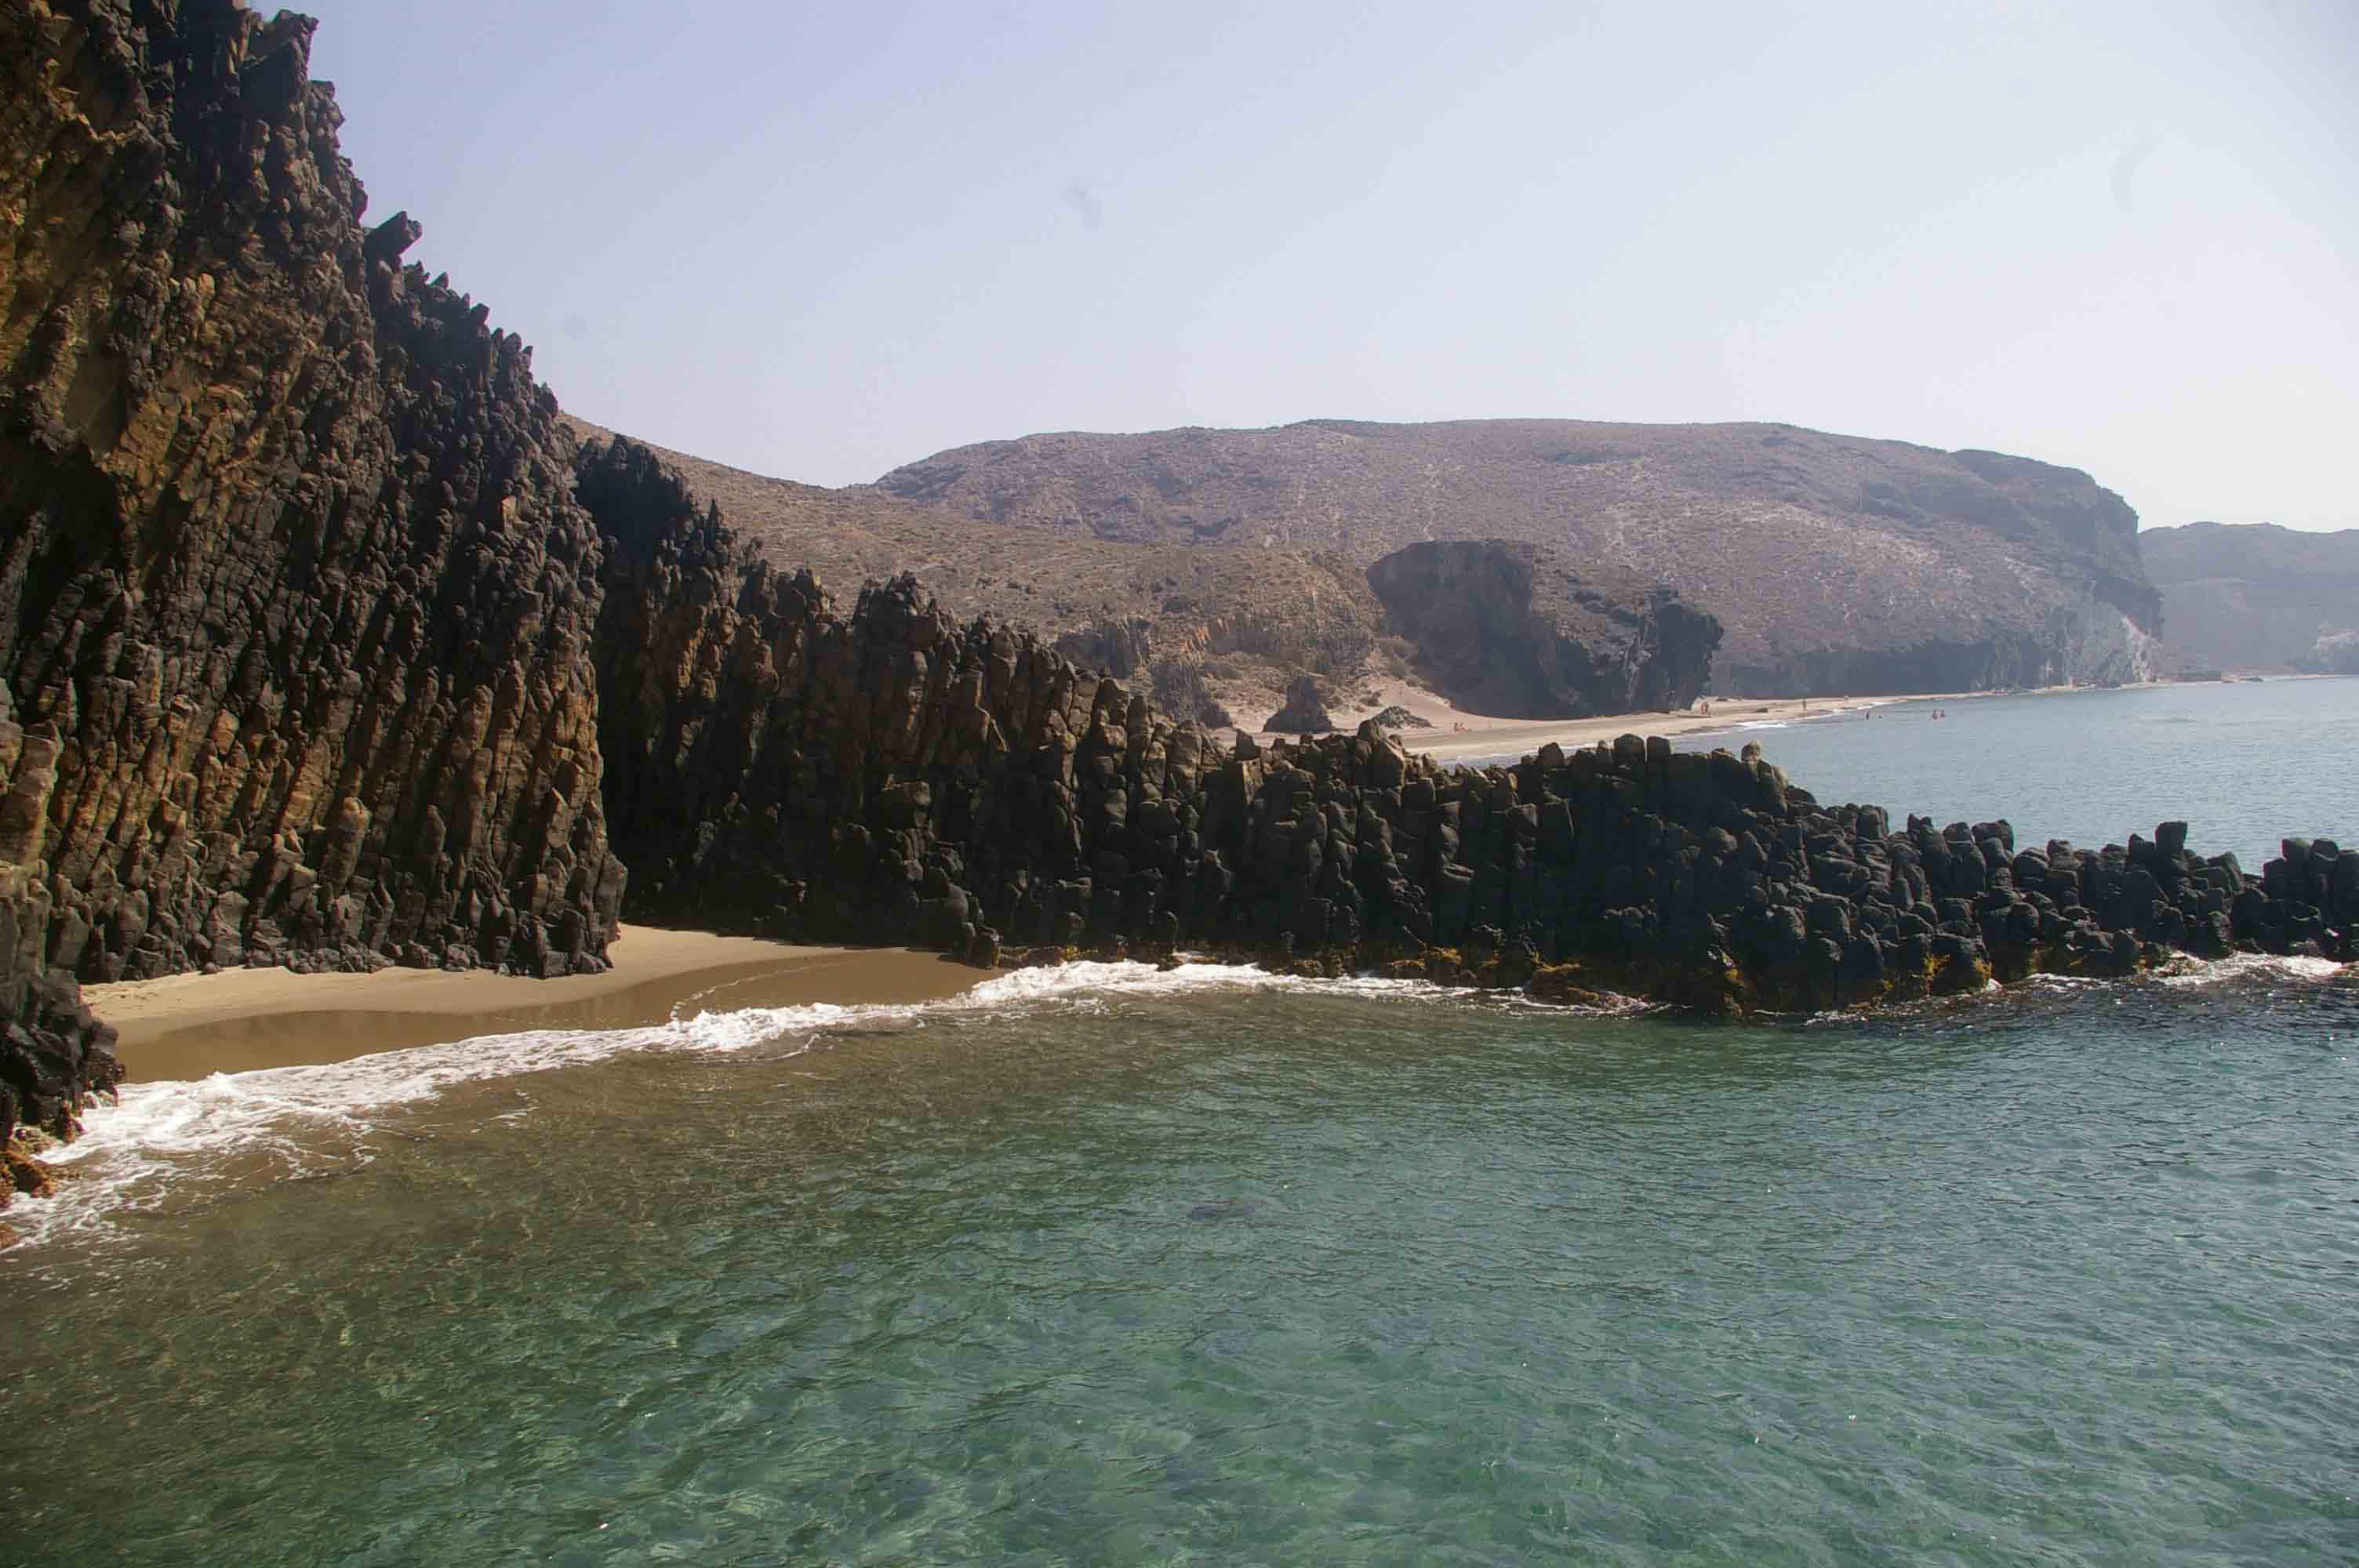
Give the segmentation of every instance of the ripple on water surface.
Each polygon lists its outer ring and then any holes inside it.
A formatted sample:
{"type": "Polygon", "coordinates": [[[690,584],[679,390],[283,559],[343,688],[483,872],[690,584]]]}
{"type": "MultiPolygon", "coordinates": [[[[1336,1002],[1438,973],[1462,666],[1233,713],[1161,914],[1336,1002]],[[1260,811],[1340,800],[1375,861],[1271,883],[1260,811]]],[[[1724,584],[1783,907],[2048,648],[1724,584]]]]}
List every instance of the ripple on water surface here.
{"type": "Polygon", "coordinates": [[[1048,1561],[2336,1562],[2359,1550],[2354,1040],[2359,992],[2332,967],[2243,963],[2120,987],[2033,986],[1886,1017],[1707,1030],[1655,1018],[1585,1017],[1378,982],[1327,986],[1234,971],[1030,974],[969,1005],[685,1021],[667,1033],[531,1037],[156,1091],[149,1144],[98,1128],[82,1162],[146,1207],[89,1206],[0,1265],[18,1308],[0,1322],[16,1454],[0,1484],[0,1539],[64,1563],[1048,1561]],[[281,1141],[269,1172],[223,1168],[266,1138],[281,1141]]]}

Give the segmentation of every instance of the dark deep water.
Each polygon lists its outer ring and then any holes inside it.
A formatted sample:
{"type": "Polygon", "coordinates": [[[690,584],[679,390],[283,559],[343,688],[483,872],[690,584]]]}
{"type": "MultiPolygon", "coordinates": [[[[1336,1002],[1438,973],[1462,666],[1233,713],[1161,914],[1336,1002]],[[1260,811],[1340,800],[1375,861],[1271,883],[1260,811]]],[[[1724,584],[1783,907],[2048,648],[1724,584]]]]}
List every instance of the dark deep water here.
{"type": "MultiPolygon", "coordinates": [[[[2235,960],[2125,985],[2044,982],[1890,1015],[1703,1028],[1653,1016],[1579,1014],[1380,982],[1279,982],[1237,970],[1079,968],[1008,977],[963,1005],[716,1015],[630,1034],[513,1037],[329,1066],[135,1088],[80,1147],[77,1191],[9,1216],[37,1239],[0,1259],[0,1416],[15,1441],[0,1478],[0,1561],[160,1563],[1158,1562],[2332,1563],[2359,1557],[2359,982],[2323,961],[2235,960]]],[[[2359,838],[2359,811],[2332,781],[2277,787],[2324,734],[2350,737],[2356,682],[2198,689],[2288,705],[2271,724],[2232,704],[2173,723],[2175,691],[1957,703],[1951,719],[1761,733],[1770,756],[1821,794],[2093,839],[2184,815],[2199,848],[2258,849],[2256,823],[2359,838]],[[2051,788],[1993,723],[1974,746],[1989,786],[1947,806],[1973,710],[2040,705],[2012,742],[2053,749],[2058,730],[2110,731],[2121,766],[2051,788]],[[2208,775],[2183,770],[2211,752],[2246,761],[2208,775]],[[2176,792],[2145,793],[2158,765],[2181,767],[2176,792]]]]}

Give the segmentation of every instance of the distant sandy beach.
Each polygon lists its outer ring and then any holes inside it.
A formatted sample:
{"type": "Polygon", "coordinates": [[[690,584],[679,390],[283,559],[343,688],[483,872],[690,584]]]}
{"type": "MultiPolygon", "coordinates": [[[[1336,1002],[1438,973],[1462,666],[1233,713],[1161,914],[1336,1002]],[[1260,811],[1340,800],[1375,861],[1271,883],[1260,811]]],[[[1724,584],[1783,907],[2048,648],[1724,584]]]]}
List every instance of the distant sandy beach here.
{"type": "MultiPolygon", "coordinates": [[[[1670,737],[1730,730],[1749,722],[1808,720],[1902,702],[1925,699],[1918,696],[1795,699],[1712,699],[1710,714],[1693,710],[1638,712],[1576,719],[1506,719],[1461,711],[1431,691],[1393,680],[1378,685],[1375,702],[1332,708],[1340,730],[1348,732],[1386,707],[1397,706],[1429,721],[1430,728],[1408,728],[1395,732],[1408,749],[1446,762],[1493,757],[1519,757],[1552,741],[1571,750],[1628,733],[1670,737]]],[[[1297,738],[1265,733],[1257,738],[1263,742],[1297,738]]]]}
{"type": "Polygon", "coordinates": [[[663,1022],[683,1005],[691,1011],[803,1005],[927,1001],[958,994],[986,978],[981,971],[909,949],[818,947],[625,925],[608,953],[614,968],[603,975],[540,980],[479,971],[460,973],[394,968],[369,974],[297,975],[284,968],[247,968],[84,987],[84,996],[97,1015],[120,1032],[120,1055],[132,1080],[190,1080],[219,1073],[328,1062],[485,1034],[539,1029],[613,1029],[663,1022]]]}

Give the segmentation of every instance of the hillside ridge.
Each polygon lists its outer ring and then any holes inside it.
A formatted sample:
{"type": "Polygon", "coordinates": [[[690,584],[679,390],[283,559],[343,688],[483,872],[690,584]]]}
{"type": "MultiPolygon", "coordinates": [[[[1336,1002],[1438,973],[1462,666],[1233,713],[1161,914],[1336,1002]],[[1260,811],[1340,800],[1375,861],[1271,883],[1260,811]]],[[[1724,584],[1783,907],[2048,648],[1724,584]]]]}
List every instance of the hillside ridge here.
{"type": "Polygon", "coordinates": [[[2148,529],[2140,535],[2140,547],[2165,605],[2167,653],[2176,668],[2189,671],[2359,673],[2359,527],[2324,533],[2295,530],[2270,524],[2235,524],[2201,521],[2172,527],[2148,529]]]}
{"type": "Polygon", "coordinates": [[[970,522],[1137,546],[1296,551],[1363,571],[1389,552],[1424,542],[1501,537],[1563,550],[1576,567],[1669,587],[1726,628],[1712,683],[1752,695],[1839,694],[2134,680],[2147,675],[2160,606],[2138,558],[2136,513],[2082,470],[1973,449],[1957,451],[1770,424],[1655,424],[1502,418],[1414,425],[1324,419],[1259,429],[1189,428],[1136,435],[1042,434],[955,448],[886,473],[874,488],[970,522]]]}

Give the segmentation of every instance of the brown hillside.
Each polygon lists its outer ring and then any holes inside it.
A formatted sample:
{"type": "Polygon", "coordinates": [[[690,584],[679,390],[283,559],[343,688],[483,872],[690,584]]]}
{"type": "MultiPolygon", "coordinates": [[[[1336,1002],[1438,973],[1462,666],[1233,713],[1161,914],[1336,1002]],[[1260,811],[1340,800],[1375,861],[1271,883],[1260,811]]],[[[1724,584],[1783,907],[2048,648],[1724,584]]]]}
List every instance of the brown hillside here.
{"type": "MultiPolygon", "coordinates": [[[[1244,719],[1275,708],[1287,680],[1302,671],[1355,678],[1373,651],[1382,612],[1360,569],[1292,551],[1207,550],[1176,543],[1141,545],[951,515],[870,486],[830,489],[763,476],[650,445],[777,567],[808,567],[836,593],[849,597],[864,581],[911,572],[958,617],[984,613],[1062,641],[1069,656],[1125,678],[1149,665],[1160,698],[1187,688],[1193,670],[1208,673],[1212,701],[1196,715],[1219,723],[1214,708],[1228,704],[1244,719]]],[[[578,437],[611,438],[613,431],[568,416],[578,437]]]]}
{"type": "Polygon", "coordinates": [[[2347,644],[2333,642],[2335,634],[2359,629],[2359,528],[2314,534],[2267,524],[2197,524],[2148,530],[2138,537],[2149,574],[2164,597],[2168,652],[2181,667],[2221,670],[2272,670],[2341,667],[2349,662],[2347,644]]]}
{"type": "Polygon", "coordinates": [[[1495,538],[1560,547],[1582,568],[1670,586],[1725,625],[1715,682],[1753,692],[1921,690],[2141,676],[2159,607],[2138,560],[2134,512],[2080,471],[1994,453],[1937,449],[1767,425],[1660,426],[1505,419],[1415,426],[1321,420],[1266,430],[1184,429],[1141,435],[1047,434],[952,449],[886,474],[875,489],[973,524],[1027,529],[1036,540],[1314,557],[1361,571],[1388,553],[1421,541],[1495,538]]]}

